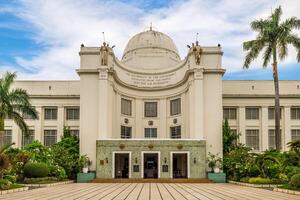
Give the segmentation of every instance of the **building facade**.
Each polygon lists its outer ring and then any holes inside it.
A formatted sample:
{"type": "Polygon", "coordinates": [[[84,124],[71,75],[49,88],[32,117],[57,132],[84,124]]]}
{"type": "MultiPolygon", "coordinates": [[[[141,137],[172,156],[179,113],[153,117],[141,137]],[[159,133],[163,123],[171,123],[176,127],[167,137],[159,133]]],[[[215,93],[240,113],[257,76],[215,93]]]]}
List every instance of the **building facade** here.
{"type": "MultiPolygon", "coordinates": [[[[36,139],[49,146],[60,140],[64,126],[69,126],[73,135],[80,135],[80,154],[87,154],[93,162],[91,169],[95,171],[98,178],[204,178],[206,174],[206,155],[210,153],[222,155],[222,126],[223,118],[227,118],[232,129],[240,133],[240,141],[251,147],[255,151],[262,151],[274,147],[274,90],[272,81],[223,81],[222,77],[225,71],[222,67],[222,50],[220,45],[213,47],[203,47],[196,43],[191,45],[185,58],[181,59],[174,43],[171,38],[163,33],[149,29],[134,36],[129,40],[121,60],[116,57],[111,47],[105,43],[99,47],[81,47],[80,54],[80,67],[77,71],[81,81],[17,81],[14,86],[26,89],[40,115],[38,120],[26,119],[31,130],[30,137],[24,137],[15,124],[9,118],[5,122],[5,135],[1,139],[3,143],[13,141],[20,147],[25,145],[36,139]]],[[[281,103],[281,138],[282,150],[287,150],[286,143],[300,136],[300,81],[280,81],[281,103]]]]}

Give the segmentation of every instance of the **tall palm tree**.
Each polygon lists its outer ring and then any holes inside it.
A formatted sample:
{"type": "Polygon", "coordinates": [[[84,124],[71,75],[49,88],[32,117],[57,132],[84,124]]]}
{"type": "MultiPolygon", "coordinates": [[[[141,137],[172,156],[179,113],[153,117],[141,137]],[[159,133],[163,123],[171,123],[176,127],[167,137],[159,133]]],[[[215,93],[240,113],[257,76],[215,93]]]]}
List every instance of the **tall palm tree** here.
{"type": "Polygon", "coordinates": [[[253,40],[247,41],[243,43],[243,47],[247,54],[245,58],[244,64],[244,68],[249,68],[252,61],[256,59],[259,55],[259,53],[263,52],[263,67],[265,68],[270,62],[272,57],[273,77],[275,89],[275,139],[276,149],[280,151],[280,109],[279,94],[278,71],[277,72],[278,65],[277,60],[283,60],[288,54],[288,46],[291,45],[295,47],[297,51],[297,61],[300,62],[300,37],[291,31],[300,28],[300,20],[295,17],[289,18],[282,22],[280,19],[282,14],[282,10],[280,6],[266,19],[261,19],[251,22],[251,26],[252,30],[258,32],[257,37],[253,40]]]}
{"type": "Polygon", "coordinates": [[[3,136],[4,132],[4,123],[5,117],[8,117],[12,119],[20,128],[23,132],[27,134],[28,132],[28,127],[22,116],[22,114],[24,114],[28,115],[34,119],[38,119],[38,115],[36,110],[31,104],[29,99],[29,95],[27,94],[26,90],[19,88],[12,89],[11,87],[13,83],[16,78],[16,73],[10,73],[8,72],[3,75],[2,79],[0,79],[0,136],[3,136]]]}

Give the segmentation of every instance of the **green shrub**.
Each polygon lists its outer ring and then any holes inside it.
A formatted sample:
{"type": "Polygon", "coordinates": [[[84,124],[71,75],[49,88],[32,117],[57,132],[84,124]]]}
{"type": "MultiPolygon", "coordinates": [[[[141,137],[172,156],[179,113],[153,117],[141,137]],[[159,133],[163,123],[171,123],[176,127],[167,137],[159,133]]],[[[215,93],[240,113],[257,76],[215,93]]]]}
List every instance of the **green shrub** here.
{"type": "Polygon", "coordinates": [[[64,168],[56,165],[56,166],[53,165],[49,167],[50,172],[49,175],[49,176],[54,177],[55,177],[59,180],[62,180],[67,178],[66,172],[65,172],[64,168]]]}
{"type": "Polygon", "coordinates": [[[250,177],[244,177],[240,179],[240,182],[247,183],[249,182],[250,177]]]}
{"type": "Polygon", "coordinates": [[[290,182],[289,183],[290,187],[295,188],[300,188],[300,174],[296,174],[292,176],[290,182]]]}
{"type": "Polygon", "coordinates": [[[53,154],[50,148],[49,148],[45,146],[41,143],[38,141],[34,141],[30,144],[26,145],[25,149],[25,152],[29,153],[30,157],[30,161],[32,162],[45,163],[49,165],[52,165],[53,163],[53,154]]]}
{"type": "Polygon", "coordinates": [[[68,137],[63,137],[60,142],[59,142],[52,146],[51,151],[52,149],[54,164],[63,167],[69,179],[76,179],[76,176],[79,171],[80,173],[81,167],[79,164],[79,156],[80,158],[79,151],[79,141],[77,137],[70,136],[68,137]]]}
{"type": "Polygon", "coordinates": [[[292,166],[288,166],[287,165],[285,174],[288,176],[289,180],[290,180],[292,176],[296,174],[300,174],[300,167],[292,166]]]}
{"type": "Polygon", "coordinates": [[[48,176],[49,172],[49,170],[48,166],[44,163],[27,163],[24,167],[24,173],[25,177],[29,178],[33,178],[44,177],[48,176]]]}
{"type": "Polygon", "coordinates": [[[60,181],[55,177],[44,177],[40,178],[25,178],[24,181],[25,184],[37,184],[43,182],[51,181],[55,182],[60,181]]]}
{"type": "Polygon", "coordinates": [[[12,183],[8,180],[6,179],[0,179],[0,188],[1,190],[5,190],[9,189],[12,183]]]}
{"type": "Polygon", "coordinates": [[[280,173],[278,178],[280,183],[287,183],[288,181],[289,180],[287,175],[282,173],[280,173]]]}
{"type": "Polygon", "coordinates": [[[249,181],[248,182],[252,184],[271,184],[272,182],[272,180],[268,178],[254,177],[253,178],[249,178],[249,181]]]}
{"type": "Polygon", "coordinates": [[[16,176],[12,175],[6,175],[2,178],[5,179],[11,182],[12,183],[16,183],[16,176]]]}

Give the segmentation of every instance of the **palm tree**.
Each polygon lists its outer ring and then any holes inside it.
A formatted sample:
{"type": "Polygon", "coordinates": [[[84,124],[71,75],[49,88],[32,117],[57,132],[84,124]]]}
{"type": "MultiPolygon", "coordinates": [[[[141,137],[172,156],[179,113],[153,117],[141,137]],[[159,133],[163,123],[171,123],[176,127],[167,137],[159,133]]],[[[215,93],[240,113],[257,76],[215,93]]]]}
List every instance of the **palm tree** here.
{"type": "Polygon", "coordinates": [[[28,127],[21,114],[25,114],[35,119],[39,118],[36,110],[31,104],[29,99],[29,95],[27,94],[26,90],[19,88],[12,89],[11,87],[13,83],[16,78],[16,73],[12,73],[6,72],[0,80],[0,136],[3,136],[4,132],[4,123],[5,117],[11,118],[20,128],[25,134],[28,134],[28,127]]]}
{"type": "Polygon", "coordinates": [[[277,163],[277,164],[280,163],[277,158],[274,157],[268,153],[259,154],[257,153],[253,153],[254,159],[254,163],[257,167],[260,173],[260,176],[264,178],[268,177],[267,176],[266,171],[267,173],[267,166],[268,162],[270,162],[274,164],[277,163]]]}
{"type": "Polygon", "coordinates": [[[280,151],[280,110],[279,93],[279,89],[277,65],[277,60],[283,60],[288,54],[288,46],[291,45],[295,47],[297,51],[297,61],[300,62],[300,40],[299,36],[292,32],[295,29],[300,29],[300,20],[295,17],[289,18],[282,22],[280,20],[282,14],[282,10],[280,6],[266,19],[261,19],[251,22],[251,26],[252,30],[258,32],[257,37],[253,40],[247,41],[243,43],[243,47],[247,54],[245,58],[244,64],[244,68],[249,68],[251,62],[257,58],[263,50],[263,67],[265,68],[270,62],[272,57],[273,77],[275,89],[275,139],[276,149],[280,151]]]}

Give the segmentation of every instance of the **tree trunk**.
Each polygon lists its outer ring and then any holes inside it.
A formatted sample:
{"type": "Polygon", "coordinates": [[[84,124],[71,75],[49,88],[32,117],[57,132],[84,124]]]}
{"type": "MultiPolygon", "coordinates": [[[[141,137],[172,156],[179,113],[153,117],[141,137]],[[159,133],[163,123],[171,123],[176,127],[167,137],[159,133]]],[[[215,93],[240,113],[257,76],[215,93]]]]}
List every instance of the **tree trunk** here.
{"type": "Polygon", "coordinates": [[[4,134],[4,117],[1,117],[0,115],[0,136],[1,138],[4,134]]]}
{"type": "Polygon", "coordinates": [[[280,105],[279,88],[278,76],[277,63],[277,58],[276,45],[273,50],[273,75],[275,90],[275,142],[276,150],[280,151],[280,136],[281,138],[280,129],[280,105]]]}

